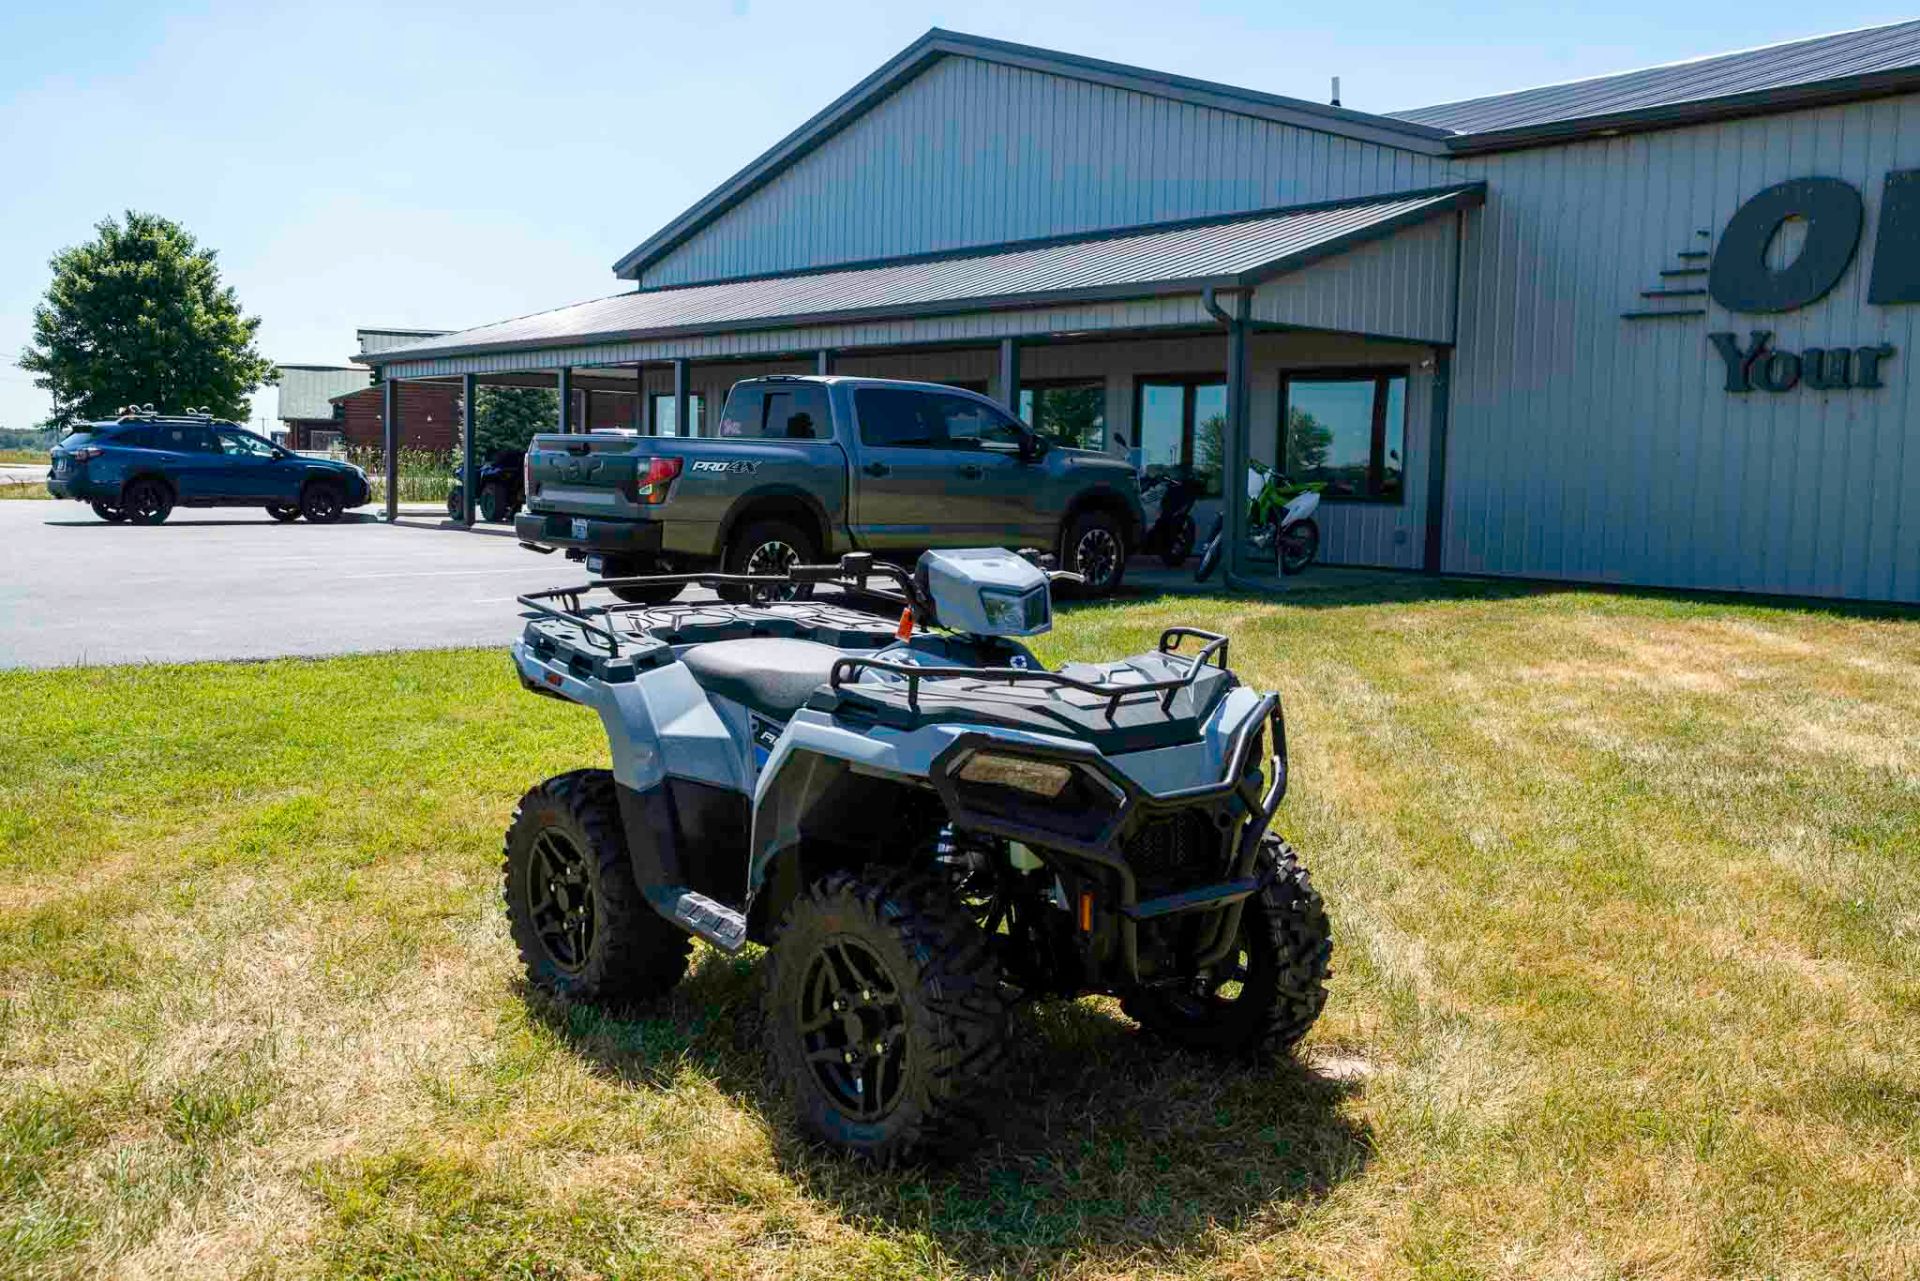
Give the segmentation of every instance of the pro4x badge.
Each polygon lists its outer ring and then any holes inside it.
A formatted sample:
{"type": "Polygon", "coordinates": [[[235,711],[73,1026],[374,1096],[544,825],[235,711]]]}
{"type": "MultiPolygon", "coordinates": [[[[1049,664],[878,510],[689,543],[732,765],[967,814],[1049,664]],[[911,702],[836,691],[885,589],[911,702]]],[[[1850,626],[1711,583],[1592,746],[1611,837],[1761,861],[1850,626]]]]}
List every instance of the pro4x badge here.
{"type": "Polygon", "coordinates": [[[760,464],[756,461],[742,460],[716,461],[699,460],[691,463],[690,470],[696,472],[727,473],[754,473],[760,464]]]}

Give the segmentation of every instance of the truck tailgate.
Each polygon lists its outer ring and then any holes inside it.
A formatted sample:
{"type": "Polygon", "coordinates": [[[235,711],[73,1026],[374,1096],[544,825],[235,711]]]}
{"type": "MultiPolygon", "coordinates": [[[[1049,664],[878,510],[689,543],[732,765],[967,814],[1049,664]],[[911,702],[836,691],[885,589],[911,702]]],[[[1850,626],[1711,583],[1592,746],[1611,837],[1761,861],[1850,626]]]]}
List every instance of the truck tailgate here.
{"type": "Polygon", "coordinates": [[[536,435],[527,452],[527,497],[530,510],[587,516],[641,518],[651,513],[637,498],[637,487],[652,458],[667,452],[659,446],[677,443],[671,439],[604,434],[536,435]]]}

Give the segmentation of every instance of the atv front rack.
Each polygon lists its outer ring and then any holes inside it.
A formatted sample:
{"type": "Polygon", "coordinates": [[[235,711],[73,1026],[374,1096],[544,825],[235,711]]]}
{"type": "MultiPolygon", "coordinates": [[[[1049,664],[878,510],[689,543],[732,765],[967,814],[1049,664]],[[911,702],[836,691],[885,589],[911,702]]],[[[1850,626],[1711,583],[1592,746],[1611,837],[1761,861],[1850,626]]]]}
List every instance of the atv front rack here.
{"type": "Polygon", "coordinates": [[[1189,627],[1172,627],[1162,632],[1157,647],[1160,654],[1175,654],[1186,637],[1200,638],[1206,643],[1192,658],[1186,675],[1161,681],[1126,683],[1088,681],[1041,669],[998,667],[923,667],[885,659],[853,656],[837,660],[830,671],[828,685],[836,691],[865,668],[886,673],[904,680],[909,710],[919,712],[920,683],[924,680],[966,679],[1011,684],[1031,683],[1071,689],[1108,699],[1107,716],[1112,720],[1128,695],[1161,694],[1162,712],[1169,711],[1177,694],[1193,686],[1212,658],[1218,670],[1225,671],[1229,641],[1226,636],[1189,627]]]}

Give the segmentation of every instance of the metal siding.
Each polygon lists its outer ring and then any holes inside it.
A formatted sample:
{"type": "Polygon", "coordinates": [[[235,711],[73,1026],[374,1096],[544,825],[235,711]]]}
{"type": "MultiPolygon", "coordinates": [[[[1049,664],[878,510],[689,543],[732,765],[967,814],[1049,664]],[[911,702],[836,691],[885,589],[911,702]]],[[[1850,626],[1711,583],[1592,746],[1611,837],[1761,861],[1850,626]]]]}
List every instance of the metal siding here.
{"type": "Polygon", "coordinates": [[[1452,291],[1455,227],[1450,217],[1415,227],[1315,264],[1312,269],[1271,280],[1255,291],[1252,316],[1259,321],[1444,344],[1452,341],[1452,291]]]}
{"type": "Polygon", "coordinates": [[[332,417],[332,398],[369,386],[372,380],[372,371],[367,367],[342,368],[307,368],[280,366],[276,418],[283,420],[324,420],[332,417]]]}
{"type": "Polygon", "coordinates": [[[1920,600],[1920,405],[1914,404],[1916,309],[1865,304],[1885,172],[1920,166],[1920,95],[1473,159],[1461,175],[1488,179],[1487,204],[1466,214],[1460,335],[1450,441],[1445,568],[1457,571],[1900,600],[1920,600]],[[1856,258],[1832,294],[1802,311],[1764,317],[1732,314],[1711,303],[1706,318],[1624,321],[1680,249],[1709,246],[1696,229],[1718,233],[1737,206],[1767,185],[1812,173],[1842,178],[1862,190],[1869,212],[1856,258]],[[1777,349],[1893,343],[1900,353],[1884,367],[1884,390],[1728,394],[1706,333],[1771,329],[1777,349]]]}
{"type": "Polygon", "coordinates": [[[992,244],[1000,242],[1438,185],[1446,180],[1447,161],[1211,108],[968,57],[946,57],[646,270],[641,280],[649,288],[992,244]],[[1271,166],[1225,162],[1236,149],[1286,157],[1271,166]]]}

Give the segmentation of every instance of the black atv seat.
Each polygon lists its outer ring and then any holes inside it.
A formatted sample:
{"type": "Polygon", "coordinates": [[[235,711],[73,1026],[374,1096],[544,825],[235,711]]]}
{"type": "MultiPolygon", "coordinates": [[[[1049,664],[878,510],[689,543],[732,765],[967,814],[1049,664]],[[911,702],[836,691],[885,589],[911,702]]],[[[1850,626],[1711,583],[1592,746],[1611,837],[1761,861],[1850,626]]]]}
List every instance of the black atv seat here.
{"type": "Polygon", "coordinates": [[[788,720],[829,677],[834,662],[847,656],[846,652],[818,642],[784,638],[755,638],[705,643],[683,651],[680,659],[702,688],[780,721],[788,720]]]}

